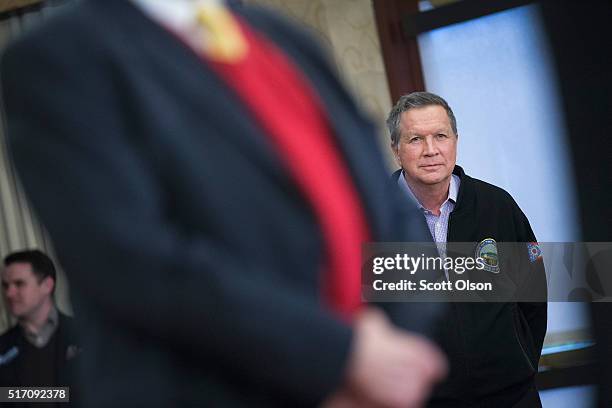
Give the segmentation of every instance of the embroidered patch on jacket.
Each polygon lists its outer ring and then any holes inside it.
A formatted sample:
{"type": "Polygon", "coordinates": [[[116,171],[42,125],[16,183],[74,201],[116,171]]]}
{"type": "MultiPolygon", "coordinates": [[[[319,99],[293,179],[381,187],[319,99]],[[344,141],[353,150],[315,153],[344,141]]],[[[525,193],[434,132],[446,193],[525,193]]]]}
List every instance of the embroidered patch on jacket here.
{"type": "Polygon", "coordinates": [[[499,273],[499,259],[498,255],[497,244],[495,240],[491,238],[488,238],[483,240],[477,245],[475,253],[475,258],[481,258],[484,262],[484,270],[494,273],[499,273]]]}
{"type": "Polygon", "coordinates": [[[532,263],[538,261],[542,260],[542,252],[537,242],[528,242],[527,245],[529,259],[532,263]]]}
{"type": "Polygon", "coordinates": [[[13,360],[17,357],[19,353],[19,349],[15,346],[11,347],[5,354],[0,355],[0,366],[7,364],[13,360]]]}

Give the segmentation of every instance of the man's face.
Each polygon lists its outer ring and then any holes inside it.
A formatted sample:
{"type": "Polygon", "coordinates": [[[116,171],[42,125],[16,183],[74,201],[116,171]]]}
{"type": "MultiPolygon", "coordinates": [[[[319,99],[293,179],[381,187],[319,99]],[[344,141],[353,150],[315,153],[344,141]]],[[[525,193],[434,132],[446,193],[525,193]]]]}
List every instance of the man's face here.
{"type": "Polygon", "coordinates": [[[443,107],[435,105],[415,108],[402,113],[400,120],[400,136],[398,145],[393,148],[396,157],[404,171],[408,182],[413,186],[425,188],[447,183],[449,181],[456,162],[457,137],[452,129],[448,115],[443,107]]]}
{"type": "Polygon", "coordinates": [[[26,319],[34,314],[43,305],[45,301],[51,297],[54,282],[52,278],[48,277],[39,282],[38,277],[33,273],[31,265],[27,263],[16,262],[11,264],[4,269],[1,274],[2,286],[2,290],[7,307],[10,313],[18,319],[26,319]]]}

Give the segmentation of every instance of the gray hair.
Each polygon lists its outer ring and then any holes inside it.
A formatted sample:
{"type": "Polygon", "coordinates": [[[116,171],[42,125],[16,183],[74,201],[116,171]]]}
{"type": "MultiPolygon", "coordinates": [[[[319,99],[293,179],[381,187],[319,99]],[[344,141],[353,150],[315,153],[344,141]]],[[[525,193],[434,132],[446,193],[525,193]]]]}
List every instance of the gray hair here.
{"type": "Polygon", "coordinates": [[[457,136],[457,129],[456,120],[453,111],[445,100],[441,97],[435,94],[427,92],[414,92],[401,97],[392,109],[386,121],[386,124],[390,134],[392,144],[395,148],[399,142],[400,134],[400,121],[402,113],[412,109],[435,105],[443,107],[446,111],[453,131],[457,136]]]}

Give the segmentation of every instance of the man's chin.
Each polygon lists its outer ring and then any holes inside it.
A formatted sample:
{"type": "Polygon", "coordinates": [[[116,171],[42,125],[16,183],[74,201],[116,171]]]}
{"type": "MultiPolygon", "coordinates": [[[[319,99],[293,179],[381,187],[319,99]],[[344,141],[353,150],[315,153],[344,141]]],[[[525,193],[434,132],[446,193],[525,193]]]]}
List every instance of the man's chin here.
{"type": "Polygon", "coordinates": [[[431,186],[439,184],[447,180],[449,178],[442,175],[426,175],[428,176],[421,177],[419,181],[423,184],[426,185],[431,185],[431,186]]]}
{"type": "Polygon", "coordinates": [[[10,315],[17,319],[20,319],[23,315],[24,314],[22,310],[18,308],[11,308],[9,307],[7,308],[10,315]]]}

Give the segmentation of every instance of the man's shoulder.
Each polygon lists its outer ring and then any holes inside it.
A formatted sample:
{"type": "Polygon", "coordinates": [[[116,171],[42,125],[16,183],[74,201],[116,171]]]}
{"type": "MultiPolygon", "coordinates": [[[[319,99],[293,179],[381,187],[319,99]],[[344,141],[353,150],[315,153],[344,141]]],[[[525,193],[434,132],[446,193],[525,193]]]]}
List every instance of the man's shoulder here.
{"type": "Polygon", "coordinates": [[[496,203],[515,206],[516,203],[513,197],[504,189],[488,182],[464,174],[461,180],[461,184],[466,183],[470,185],[472,190],[476,196],[496,203]]]}
{"type": "Polygon", "coordinates": [[[14,49],[29,48],[38,43],[42,43],[57,44],[58,47],[67,45],[63,42],[66,40],[78,41],[79,37],[73,36],[77,33],[84,34],[87,32],[88,22],[81,18],[88,8],[89,2],[79,2],[62,10],[29,27],[21,33],[18,38],[9,45],[8,50],[9,52],[14,49]]]}
{"type": "Polygon", "coordinates": [[[507,191],[500,187],[485,181],[471,177],[466,175],[466,182],[468,179],[472,183],[473,187],[478,194],[486,195],[495,198],[502,200],[513,200],[512,196],[507,191]]]}
{"type": "Polygon", "coordinates": [[[305,26],[298,24],[287,17],[270,6],[249,4],[238,7],[234,11],[239,15],[253,23],[257,23],[264,24],[272,28],[283,30],[283,34],[295,34],[301,37],[306,37],[311,40],[315,40],[314,32],[305,26]]]}
{"type": "Polygon", "coordinates": [[[58,310],[58,327],[60,327],[62,331],[66,331],[73,332],[74,330],[75,323],[74,322],[74,318],[68,315],[63,313],[58,310]]]}
{"type": "Polygon", "coordinates": [[[63,313],[58,311],[59,318],[58,327],[59,332],[61,337],[65,341],[70,344],[75,344],[79,343],[78,338],[78,332],[74,318],[63,313]]]}
{"type": "Polygon", "coordinates": [[[73,325],[74,323],[74,318],[58,310],[59,324],[69,325],[73,325]]]}
{"type": "MultiPolygon", "coordinates": [[[[78,1],[64,7],[23,31],[20,35],[7,46],[2,55],[3,70],[10,69],[14,64],[20,69],[26,63],[36,66],[39,61],[46,70],[45,60],[37,59],[39,55],[47,58],[51,56],[67,59],[72,55],[79,56],[79,65],[83,56],[103,54],[107,40],[118,35],[116,27],[112,30],[108,30],[108,24],[113,22],[113,11],[107,9],[98,1],[78,1]],[[19,64],[24,59],[25,63],[19,64]]],[[[113,4],[122,2],[114,0],[113,4]]]]}
{"type": "Polygon", "coordinates": [[[239,15],[255,28],[263,32],[268,39],[272,41],[289,55],[293,57],[298,65],[303,62],[301,56],[307,56],[309,65],[315,62],[324,65],[327,71],[330,67],[331,55],[328,50],[321,47],[320,43],[320,39],[316,32],[307,26],[302,24],[297,24],[289,18],[271,7],[264,5],[245,5],[240,7],[236,10],[239,15]]]}
{"type": "Polygon", "coordinates": [[[13,347],[20,334],[19,328],[16,324],[8,329],[0,335],[0,354],[5,352],[9,348],[13,347]]]}

